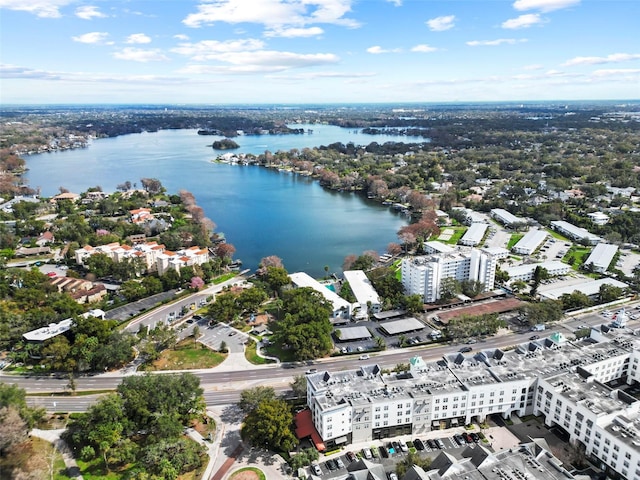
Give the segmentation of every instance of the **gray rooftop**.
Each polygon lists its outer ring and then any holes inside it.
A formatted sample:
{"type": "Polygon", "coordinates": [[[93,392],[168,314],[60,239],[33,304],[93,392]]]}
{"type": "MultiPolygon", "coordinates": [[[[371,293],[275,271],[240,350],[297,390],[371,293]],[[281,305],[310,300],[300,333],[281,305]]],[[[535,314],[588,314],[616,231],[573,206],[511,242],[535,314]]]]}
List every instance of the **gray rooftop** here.
{"type": "Polygon", "coordinates": [[[345,327],[339,328],[340,334],[340,341],[347,341],[363,339],[367,338],[371,338],[371,334],[367,328],[362,326],[358,326],[354,327],[345,327]]]}
{"type": "Polygon", "coordinates": [[[380,327],[389,335],[396,335],[404,333],[416,331],[424,328],[425,326],[421,321],[413,317],[412,317],[388,321],[380,323],[380,327]]]}

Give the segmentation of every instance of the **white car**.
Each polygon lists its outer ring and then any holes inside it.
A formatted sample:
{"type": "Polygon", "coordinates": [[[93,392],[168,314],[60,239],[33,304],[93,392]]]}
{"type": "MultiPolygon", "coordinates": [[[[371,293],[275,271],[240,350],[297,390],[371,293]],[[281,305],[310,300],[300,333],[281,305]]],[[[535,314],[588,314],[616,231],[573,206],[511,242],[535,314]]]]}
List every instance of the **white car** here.
{"type": "Polygon", "coordinates": [[[315,475],[322,475],[322,473],[321,469],[319,465],[314,463],[314,464],[311,465],[312,470],[315,475]]]}
{"type": "Polygon", "coordinates": [[[390,472],[389,475],[389,480],[398,480],[398,477],[395,472],[390,472]]]}
{"type": "Polygon", "coordinates": [[[364,354],[359,357],[360,360],[367,360],[371,357],[367,354],[364,354]]]}

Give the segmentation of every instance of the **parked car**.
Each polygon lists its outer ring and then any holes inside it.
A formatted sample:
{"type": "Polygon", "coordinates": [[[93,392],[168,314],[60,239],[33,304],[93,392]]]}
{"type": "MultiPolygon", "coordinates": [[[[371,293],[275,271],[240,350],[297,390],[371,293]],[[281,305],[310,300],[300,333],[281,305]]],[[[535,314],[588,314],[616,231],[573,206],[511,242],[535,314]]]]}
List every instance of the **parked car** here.
{"type": "Polygon", "coordinates": [[[346,454],[346,458],[351,462],[355,461],[356,460],[356,456],[354,452],[350,451],[347,451],[346,454]]]}
{"type": "Polygon", "coordinates": [[[333,459],[329,459],[325,462],[325,466],[329,469],[328,470],[332,471],[337,469],[337,465],[335,461],[333,459]]]}
{"type": "Polygon", "coordinates": [[[425,447],[424,443],[418,438],[414,440],[413,443],[415,447],[418,451],[421,451],[425,449],[425,447]]]}
{"type": "Polygon", "coordinates": [[[399,443],[400,448],[402,452],[408,452],[409,450],[407,445],[405,441],[401,440],[397,443],[399,443]]]}
{"type": "Polygon", "coordinates": [[[371,460],[373,457],[371,450],[368,448],[363,448],[362,451],[363,455],[367,460],[371,460]]]}
{"type": "Polygon", "coordinates": [[[436,449],[437,447],[437,445],[435,441],[431,439],[428,439],[427,441],[427,445],[432,449],[436,449]]]}
{"type": "Polygon", "coordinates": [[[458,445],[462,445],[466,444],[466,443],[463,436],[461,434],[457,434],[453,436],[455,441],[458,445]]]}
{"type": "Polygon", "coordinates": [[[389,475],[389,480],[398,480],[398,478],[395,472],[390,472],[389,475]]]}
{"type": "Polygon", "coordinates": [[[377,447],[371,447],[370,449],[372,454],[375,459],[376,457],[376,459],[380,457],[379,451],[377,447]]]}
{"type": "Polygon", "coordinates": [[[480,437],[478,433],[473,432],[470,434],[474,442],[477,443],[480,441],[480,437]]]}
{"type": "Polygon", "coordinates": [[[466,346],[467,347],[463,347],[458,351],[461,353],[467,353],[472,351],[472,347],[466,346]]]}
{"type": "Polygon", "coordinates": [[[443,449],[446,447],[441,439],[436,439],[436,444],[439,449],[443,449]]]}
{"type": "Polygon", "coordinates": [[[319,465],[315,463],[314,462],[311,466],[311,468],[314,474],[317,475],[322,475],[322,471],[319,465]]]}
{"type": "Polygon", "coordinates": [[[395,451],[398,452],[400,451],[400,446],[398,442],[396,441],[392,441],[392,445],[395,451]]]}
{"type": "Polygon", "coordinates": [[[389,457],[389,453],[387,449],[384,445],[383,445],[379,447],[379,452],[382,458],[387,458],[389,457]]]}
{"type": "Polygon", "coordinates": [[[464,441],[465,439],[466,443],[473,443],[473,439],[469,433],[465,432],[464,434],[463,432],[464,441]]]}
{"type": "Polygon", "coordinates": [[[340,469],[345,468],[345,464],[344,463],[340,457],[339,457],[335,459],[336,465],[337,463],[337,468],[340,469]]]}

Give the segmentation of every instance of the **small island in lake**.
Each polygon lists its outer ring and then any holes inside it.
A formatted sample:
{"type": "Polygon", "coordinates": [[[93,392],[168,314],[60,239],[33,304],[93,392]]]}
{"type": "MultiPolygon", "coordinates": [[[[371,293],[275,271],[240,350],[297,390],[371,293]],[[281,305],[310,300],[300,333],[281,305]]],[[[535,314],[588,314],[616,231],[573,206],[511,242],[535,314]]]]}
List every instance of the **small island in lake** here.
{"type": "Polygon", "coordinates": [[[231,139],[226,138],[222,140],[213,141],[212,148],[218,150],[223,150],[236,149],[240,147],[241,146],[231,139]]]}

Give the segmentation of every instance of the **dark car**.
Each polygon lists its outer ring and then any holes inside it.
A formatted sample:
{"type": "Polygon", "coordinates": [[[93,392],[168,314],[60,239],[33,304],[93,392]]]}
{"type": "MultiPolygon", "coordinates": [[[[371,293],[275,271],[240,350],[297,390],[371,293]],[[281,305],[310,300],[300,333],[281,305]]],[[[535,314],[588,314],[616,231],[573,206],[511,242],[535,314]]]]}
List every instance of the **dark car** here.
{"type": "Polygon", "coordinates": [[[539,339],[539,335],[534,335],[530,337],[530,340],[535,340],[539,339]]]}
{"type": "Polygon", "coordinates": [[[466,442],[462,434],[457,434],[455,436],[454,434],[454,439],[458,445],[462,445],[466,444],[466,442]]]}
{"type": "Polygon", "coordinates": [[[346,456],[349,461],[352,462],[356,460],[356,456],[353,451],[348,451],[347,453],[346,451],[346,456]]]}
{"type": "Polygon", "coordinates": [[[425,449],[425,447],[424,443],[418,438],[414,440],[413,443],[415,447],[418,451],[421,451],[425,449]]]}
{"type": "Polygon", "coordinates": [[[480,439],[479,434],[473,432],[470,434],[472,438],[475,443],[478,443],[480,439]]]}
{"type": "Polygon", "coordinates": [[[330,459],[325,462],[325,466],[331,471],[335,470],[337,469],[337,465],[335,461],[332,459],[330,459]]]}
{"type": "Polygon", "coordinates": [[[387,458],[389,457],[389,453],[386,447],[384,446],[380,446],[379,448],[379,452],[382,458],[387,458]]]}
{"type": "Polygon", "coordinates": [[[466,346],[464,347],[463,347],[458,351],[461,353],[467,353],[472,351],[472,347],[466,346]]]}
{"type": "Polygon", "coordinates": [[[466,443],[473,443],[473,439],[470,434],[465,432],[464,434],[463,432],[464,441],[465,439],[466,443]]]}
{"type": "Polygon", "coordinates": [[[432,449],[436,449],[437,447],[436,442],[434,440],[430,439],[427,440],[427,445],[432,449]]]}
{"type": "Polygon", "coordinates": [[[400,446],[398,442],[393,440],[392,445],[395,452],[400,452],[400,446]]]}

